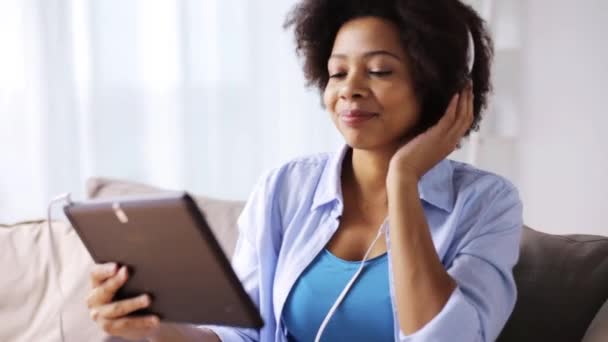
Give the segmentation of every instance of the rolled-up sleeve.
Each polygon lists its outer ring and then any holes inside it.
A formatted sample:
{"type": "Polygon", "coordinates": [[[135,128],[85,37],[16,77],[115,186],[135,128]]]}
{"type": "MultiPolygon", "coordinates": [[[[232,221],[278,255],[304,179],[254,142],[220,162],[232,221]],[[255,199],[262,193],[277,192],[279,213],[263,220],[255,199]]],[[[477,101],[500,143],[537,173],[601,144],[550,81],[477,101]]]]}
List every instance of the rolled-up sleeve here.
{"type": "Polygon", "coordinates": [[[401,342],[414,341],[436,342],[449,340],[455,342],[495,341],[513,310],[517,296],[517,292],[512,270],[518,259],[520,238],[523,225],[522,218],[522,206],[517,190],[510,185],[504,187],[490,198],[479,198],[478,201],[485,201],[484,210],[478,215],[478,219],[459,244],[459,249],[446,267],[447,271],[456,282],[457,286],[440,312],[421,329],[410,335],[399,332],[399,338],[401,342]]]}

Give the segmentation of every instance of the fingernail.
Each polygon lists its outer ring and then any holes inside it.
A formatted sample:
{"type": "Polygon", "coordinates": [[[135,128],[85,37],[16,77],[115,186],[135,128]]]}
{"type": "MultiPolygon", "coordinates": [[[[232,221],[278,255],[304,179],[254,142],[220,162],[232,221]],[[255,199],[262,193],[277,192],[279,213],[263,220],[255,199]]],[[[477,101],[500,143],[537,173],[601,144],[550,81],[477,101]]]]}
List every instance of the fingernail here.
{"type": "Polygon", "coordinates": [[[143,295],[140,300],[143,305],[149,305],[150,303],[150,297],[147,295],[143,295]]]}
{"type": "Polygon", "coordinates": [[[90,317],[94,320],[96,320],[98,315],[98,311],[94,309],[91,309],[90,312],[90,317]]]}
{"type": "Polygon", "coordinates": [[[155,325],[159,323],[159,319],[156,317],[151,317],[148,321],[151,325],[155,325]]]}
{"type": "Polygon", "coordinates": [[[112,263],[106,266],[106,271],[109,273],[114,272],[116,267],[116,264],[112,263]]]}
{"type": "Polygon", "coordinates": [[[122,266],[120,270],[121,276],[122,278],[123,276],[123,278],[127,276],[128,273],[127,270],[126,266],[122,266]]]}

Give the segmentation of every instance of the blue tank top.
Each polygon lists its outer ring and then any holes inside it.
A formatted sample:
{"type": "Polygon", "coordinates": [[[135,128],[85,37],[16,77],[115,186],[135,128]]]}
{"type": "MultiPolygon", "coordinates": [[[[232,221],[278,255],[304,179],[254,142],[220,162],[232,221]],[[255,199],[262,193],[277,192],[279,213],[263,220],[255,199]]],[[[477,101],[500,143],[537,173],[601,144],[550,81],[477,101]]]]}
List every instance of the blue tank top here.
{"type": "MultiPolygon", "coordinates": [[[[388,258],[386,253],[367,261],[365,267],[332,317],[322,336],[321,341],[394,341],[393,317],[388,278],[388,258]]],[[[283,313],[283,320],[288,332],[290,341],[306,342],[313,341],[323,320],[346,285],[360,266],[360,261],[346,261],[335,256],[325,248],[313,261],[301,275],[294,285],[287,299],[283,313]]]]}

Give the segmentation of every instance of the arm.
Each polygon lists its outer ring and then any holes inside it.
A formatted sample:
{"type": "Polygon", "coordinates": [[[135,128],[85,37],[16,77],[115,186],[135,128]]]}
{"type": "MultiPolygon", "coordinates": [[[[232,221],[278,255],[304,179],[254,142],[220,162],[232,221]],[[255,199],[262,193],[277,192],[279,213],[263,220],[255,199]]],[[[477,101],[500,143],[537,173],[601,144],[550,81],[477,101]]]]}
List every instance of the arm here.
{"type": "MultiPolygon", "coordinates": [[[[516,191],[510,187],[506,187],[492,198],[485,206],[476,223],[469,229],[465,238],[466,243],[458,250],[446,269],[440,262],[429,234],[426,222],[419,206],[420,200],[413,195],[418,190],[408,190],[390,205],[391,214],[391,253],[401,341],[438,341],[450,336],[450,341],[495,341],[513,309],[516,299],[516,288],[511,269],[517,261],[522,224],[522,207],[516,191]]],[[[412,189],[405,184],[402,189],[412,189]]]]}
{"type": "MultiPolygon", "coordinates": [[[[128,277],[126,266],[118,270],[115,263],[96,265],[91,275],[93,288],[86,303],[91,311],[91,316],[101,327],[105,332],[112,336],[121,337],[128,340],[137,341],[163,342],[168,341],[174,342],[199,341],[209,342],[224,341],[258,341],[258,332],[254,330],[223,327],[198,327],[193,325],[160,323],[158,317],[153,316],[137,317],[127,317],[129,313],[139,309],[148,307],[150,303],[149,297],[145,295],[115,302],[111,302],[115,293],[126,281],[128,277]]],[[[233,266],[245,289],[255,303],[259,306],[258,296],[258,276],[257,249],[248,240],[246,231],[241,230],[233,261],[233,266]]],[[[245,218],[258,215],[249,215],[246,208],[241,218],[245,218]]],[[[246,223],[238,227],[250,227],[246,223]]]]}
{"type": "Polygon", "coordinates": [[[417,186],[418,182],[424,174],[454,150],[473,122],[473,93],[470,85],[452,99],[445,114],[437,124],[399,148],[391,159],[387,176],[387,194],[389,203],[390,243],[397,312],[401,341],[442,341],[449,337],[449,341],[493,341],[498,335],[513,309],[516,298],[516,290],[512,272],[519,253],[519,242],[522,226],[522,208],[516,191],[510,185],[497,188],[496,184],[482,184],[483,194],[478,191],[467,202],[476,204],[476,209],[462,214],[457,219],[461,232],[467,230],[444,267],[436,253],[419,197],[417,186]]]}
{"type": "Polygon", "coordinates": [[[457,286],[455,280],[448,275],[437,255],[435,249],[418,192],[418,184],[423,175],[453,151],[470,125],[473,119],[473,100],[472,87],[466,87],[461,93],[454,95],[444,115],[437,124],[399,148],[390,160],[386,183],[387,190],[391,246],[391,256],[399,325],[402,332],[409,334],[416,332],[440,312],[457,286]]]}
{"type": "MultiPolygon", "coordinates": [[[[260,340],[259,330],[214,326],[197,326],[193,325],[160,323],[159,318],[154,316],[138,317],[128,317],[129,312],[150,306],[150,297],[145,295],[112,303],[113,294],[127,281],[128,275],[125,266],[119,271],[114,263],[104,265],[97,265],[91,274],[93,288],[86,303],[91,311],[91,316],[101,327],[109,335],[137,341],[144,340],[157,342],[170,341],[234,341],[247,342],[260,340]]],[[[273,280],[261,279],[260,272],[261,267],[271,268],[276,261],[276,253],[280,245],[280,235],[272,230],[280,226],[280,215],[274,204],[274,192],[279,175],[276,170],[265,177],[255,188],[238,220],[239,236],[232,260],[232,265],[244,288],[258,309],[262,308],[262,315],[266,320],[273,316],[270,312],[264,312],[260,302],[260,285],[273,280]]]]}
{"type": "Polygon", "coordinates": [[[432,239],[420,199],[417,186],[418,181],[414,179],[410,181],[404,180],[399,184],[392,186],[388,192],[390,237],[390,249],[399,324],[402,332],[409,335],[419,330],[441,311],[456,287],[456,282],[447,272],[438,257],[432,239]]]}

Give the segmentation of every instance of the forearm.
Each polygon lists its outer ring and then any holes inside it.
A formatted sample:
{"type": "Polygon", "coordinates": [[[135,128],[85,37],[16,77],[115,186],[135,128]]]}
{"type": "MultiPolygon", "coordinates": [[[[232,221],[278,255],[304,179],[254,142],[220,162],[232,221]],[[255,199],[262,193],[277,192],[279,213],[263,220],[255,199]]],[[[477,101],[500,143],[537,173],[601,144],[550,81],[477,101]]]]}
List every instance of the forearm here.
{"type": "Polygon", "coordinates": [[[409,179],[399,179],[388,187],[388,196],[390,235],[390,252],[391,256],[397,309],[400,328],[404,334],[409,335],[419,330],[434,318],[443,308],[456,287],[456,283],[444,268],[436,252],[417,188],[417,180],[409,179]]]}
{"type": "Polygon", "coordinates": [[[213,331],[209,329],[186,324],[177,324],[163,323],[157,335],[147,340],[150,342],[213,342],[222,342],[213,331]]]}

